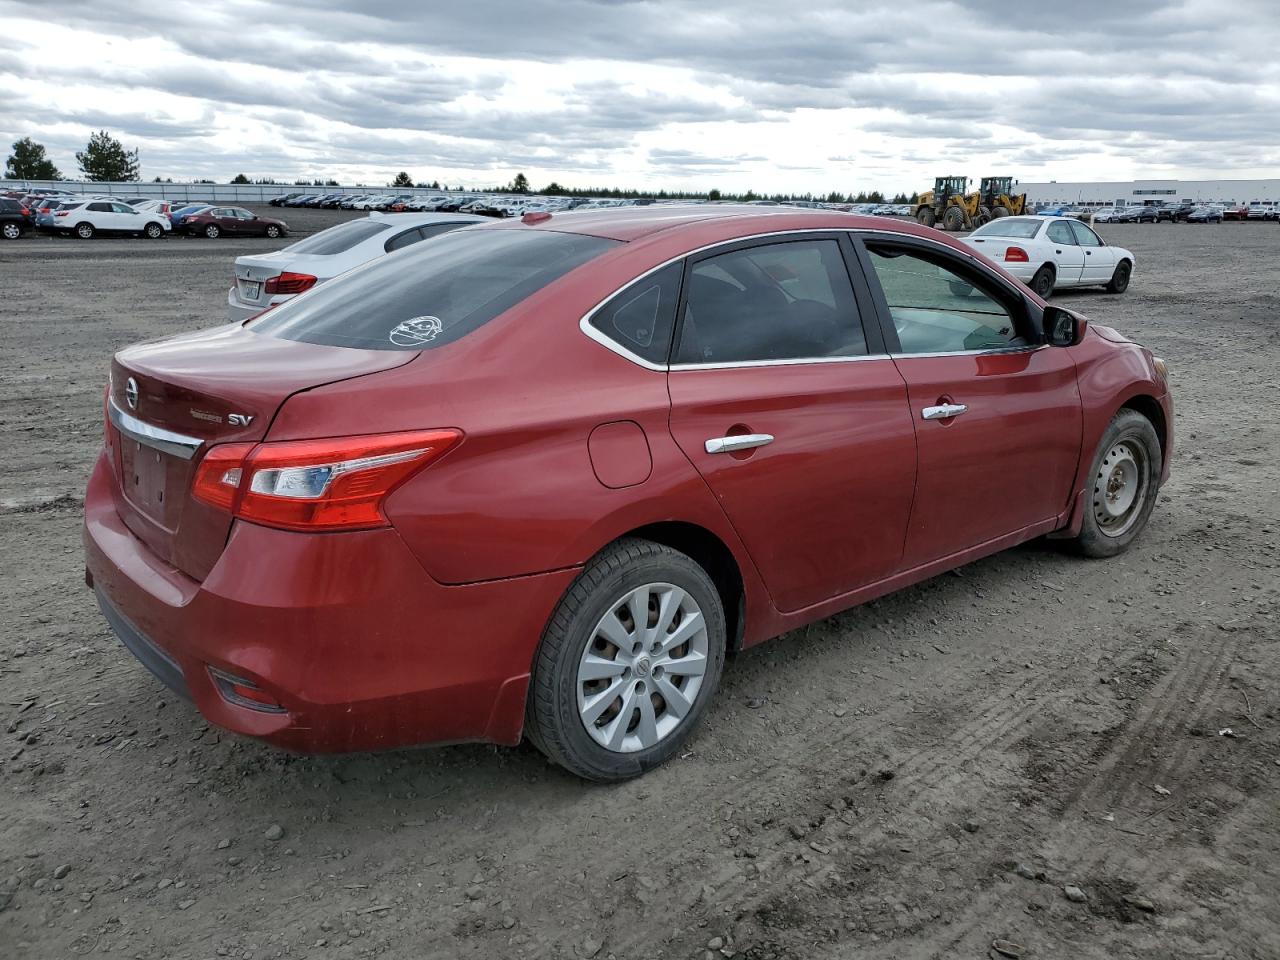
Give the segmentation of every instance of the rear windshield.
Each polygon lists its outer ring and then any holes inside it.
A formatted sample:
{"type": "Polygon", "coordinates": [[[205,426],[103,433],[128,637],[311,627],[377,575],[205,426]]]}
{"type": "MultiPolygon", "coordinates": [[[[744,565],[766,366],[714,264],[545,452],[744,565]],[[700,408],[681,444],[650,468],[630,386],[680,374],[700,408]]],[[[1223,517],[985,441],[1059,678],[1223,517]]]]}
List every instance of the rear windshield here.
{"type": "Polygon", "coordinates": [[[972,236],[987,236],[1026,239],[1033,239],[1040,228],[1040,221],[1027,219],[1011,218],[999,218],[979,228],[973,232],[972,236]]]}
{"type": "Polygon", "coordinates": [[[287,252],[299,254],[326,255],[333,255],[345,252],[360,243],[390,228],[390,224],[385,221],[373,219],[363,219],[350,221],[328,229],[284,248],[287,252]]]}
{"type": "Polygon", "coordinates": [[[375,260],[274,309],[249,325],[250,330],[284,339],[318,344],[389,350],[421,350],[453,342],[497,316],[581,264],[616,246],[618,242],[596,237],[540,231],[480,229],[448,233],[375,260]]]}

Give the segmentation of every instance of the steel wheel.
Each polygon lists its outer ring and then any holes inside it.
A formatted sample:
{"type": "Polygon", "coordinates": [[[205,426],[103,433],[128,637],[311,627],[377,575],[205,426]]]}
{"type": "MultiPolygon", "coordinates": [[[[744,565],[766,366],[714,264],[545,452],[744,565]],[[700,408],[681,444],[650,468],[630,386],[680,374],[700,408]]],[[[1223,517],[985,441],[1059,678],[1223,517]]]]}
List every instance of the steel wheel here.
{"type": "Polygon", "coordinates": [[[585,729],[597,744],[613,752],[628,753],[653,747],[679,727],[695,701],[708,666],[708,631],[703,613],[691,595],[669,583],[649,583],[622,595],[599,620],[585,649],[577,672],[578,712],[585,729]]]}
{"type": "Polygon", "coordinates": [[[1117,538],[1123,536],[1136,521],[1145,498],[1148,469],[1145,452],[1139,444],[1123,441],[1114,445],[1102,459],[1095,481],[1092,498],[1095,519],[1099,530],[1108,537],[1117,538]]]}

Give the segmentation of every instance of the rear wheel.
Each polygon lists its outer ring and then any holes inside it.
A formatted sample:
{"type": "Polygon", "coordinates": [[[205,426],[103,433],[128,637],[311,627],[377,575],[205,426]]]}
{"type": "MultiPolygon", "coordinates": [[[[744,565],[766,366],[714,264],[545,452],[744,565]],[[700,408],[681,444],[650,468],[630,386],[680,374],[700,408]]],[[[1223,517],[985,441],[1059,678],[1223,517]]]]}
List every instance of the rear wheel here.
{"type": "Polygon", "coordinates": [[[148,238],[157,239],[163,235],[163,229],[160,224],[152,222],[148,224],[145,229],[145,233],[148,238]]]}
{"type": "Polygon", "coordinates": [[[1157,498],[1162,465],[1162,453],[1155,429],[1148,419],[1137,411],[1125,409],[1113,418],[1102,439],[1094,459],[1081,533],[1071,544],[1082,554],[1092,557],[1110,557],[1123,552],[1144,529],[1157,498]]]}
{"type": "Polygon", "coordinates": [[[1055,270],[1047,264],[1041,267],[1033,277],[1030,286],[1033,291],[1044,300],[1052,294],[1055,281],[1055,270]]]}
{"type": "Polygon", "coordinates": [[[1110,293],[1117,294],[1123,293],[1128,287],[1131,277],[1131,273],[1132,267],[1129,261],[1123,259],[1117,266],[1111,280],[1108,284],[1106,288],[1110,293]]]}
{"type": "Polygon", "coordinates": [[[204,233],[207,238],[214,239],[218,238],[220,235],[220,230],[218,226],[214,224],[209,224],[204,228],[204,233]]]}
{"type": "Polygon", "coordinates": [[[1009,215],[1009,210],[1003,206],[998,205],[991,209],[991,215],[992,219],[998,219],[1009,215]]]}
{"type": "Polygon", "coordinates": [[[527,705],[527,729],[530,740],[552,760],[584,779],[616,782],[637,776],[673,756],[705,712],[722,672],[727,634],[720,596],[707,573],[686,554],[646,540],[626,539],[606,549],[591,562],[562,599],[547,628],[534,665],[527,705]]]}
{"type": "Polygon", "coordinates": [[[936,222],[936,215],[934,210],[930,207],[923,207],[918,211],[916,219],[922,225],[928,227],[933,227],[936,222]]]}
{"type": "Polygon", "coordinates": [[[82,222],[76,226],[75,231],[76,235],[82,239],[91,239],[94,235],[94,227],[89,222],[82,222]]]}
{"type": "Polygon", "coordinates": [[[6,239],[18,239],[22,233],[22,229],[20,224],[12,222],[5,222],[0,230],[0,234],[6,239]]]}

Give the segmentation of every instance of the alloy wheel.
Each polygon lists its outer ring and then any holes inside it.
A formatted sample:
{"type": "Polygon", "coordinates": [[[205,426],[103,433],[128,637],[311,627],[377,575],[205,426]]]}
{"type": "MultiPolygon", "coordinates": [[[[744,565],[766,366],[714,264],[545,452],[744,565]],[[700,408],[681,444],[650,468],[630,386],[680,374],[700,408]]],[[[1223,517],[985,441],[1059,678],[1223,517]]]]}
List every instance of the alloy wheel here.
{"type": "Polygon", "coordinates": [[[3,229],[3,236],[8,239],[17,239],[20,234],[20,229],[17,224],[11,223],[5,223],[3,229]]]}
{"type": "Polygon", "coordinates": [[[650,583],[633,589],[615,601],[597,623],[587,643],[577,671],[577,704],[581,721],[591,738],[610,752],[629,753],[651,748],[676,730],[693,707],[708,667],[708,632],[703,612],[689,593],[670,583],[650,583]]]}

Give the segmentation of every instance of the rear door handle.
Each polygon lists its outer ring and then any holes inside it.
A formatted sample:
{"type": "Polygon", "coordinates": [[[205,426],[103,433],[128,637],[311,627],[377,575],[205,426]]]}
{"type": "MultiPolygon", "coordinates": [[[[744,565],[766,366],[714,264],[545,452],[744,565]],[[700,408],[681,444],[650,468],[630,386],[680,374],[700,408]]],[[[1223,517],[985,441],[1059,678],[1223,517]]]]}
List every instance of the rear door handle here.
{"type": "Polygon", "coordinates": [[[763,446],[773,442],[775,436],[767,434],[746,434],[712,438],[705,441],[705,451],[710,454],[731,452],[763,446]]]}
{"type": "Polygon", "coordinates": [[[923,419],[934,420],[949,419],[964,414],[967,410],[967,405],[946,403],[923,408],[921,412],[923,419]]]}

